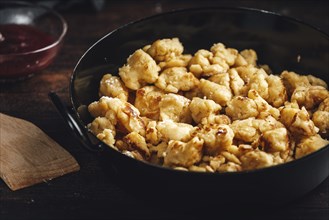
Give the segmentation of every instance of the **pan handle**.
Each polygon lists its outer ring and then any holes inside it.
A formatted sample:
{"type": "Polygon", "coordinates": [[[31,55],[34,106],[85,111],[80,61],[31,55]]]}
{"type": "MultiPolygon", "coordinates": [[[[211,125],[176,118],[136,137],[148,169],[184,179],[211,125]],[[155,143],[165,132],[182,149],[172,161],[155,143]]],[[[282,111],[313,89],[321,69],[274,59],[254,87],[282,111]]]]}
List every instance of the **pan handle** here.
{"type": "Polygon", "coordinates": [[[48,93],[48,96],[53,103],[64,120],[74,134],[83,146],[87,149],[93,152],[98,152],[102,150],[103,148],[101,143],[98,139],[96,143],[95,141],[91,141],[91,137],[87,130],[79,125],[74,118],[73,114],[71,112],[70,114],[70,109],[66,106],[55,92],[52,91],[48,93]]]}

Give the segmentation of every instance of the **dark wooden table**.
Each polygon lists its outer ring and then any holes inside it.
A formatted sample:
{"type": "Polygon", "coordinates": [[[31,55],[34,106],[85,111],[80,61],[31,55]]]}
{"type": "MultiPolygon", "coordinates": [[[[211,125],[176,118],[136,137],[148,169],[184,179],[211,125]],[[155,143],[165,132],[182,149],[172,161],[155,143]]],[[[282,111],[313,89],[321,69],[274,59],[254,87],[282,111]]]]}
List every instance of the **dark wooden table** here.
{"type": "Polygon", "coordinates": [[[102,10],[98,11],[90,7],[90,3],[79,3],[57,8],[67,21],[69,28],[64,45],[56,61],[48,68],[41,73],[25,81],[12,84],[1,84],[0,103],[0,112],[19,117],[33,122],[71,153],[77,159],[82,169],[78,172],[69,174],[51,181],[13,192],[0,180],[0,220],[13,219],[125,219],[210,219],[210,217],[233,219],[239,216],[248,219],[328,219],[329,213],[329,178],[319,185],[315,190],[294,202],[278,207],[255,207],[251,210],[241,207],[223,208],[219,206],[214,210],[205,210],[173,209],[168,201],[168,206],[160,206],[155,203],[150,204],[142,198],[132,195],[119,185],[101,168],[97,155],[85,150],[71,134],[47,96],[49,91],[54,90],[65,102],[69,103],[69,94],[68,89],[70,76],[75,65],[79,58],[89,46],[102,36],[118,27],[131,21],[162,12],[188,7],[211,6],[241,6],[265,9],[286,15],[295,17],[318,27],[328,33],[329,28],[328,14],[329,10],[327,1],[157,1],[122,1],[106,2],[102,10]]]}

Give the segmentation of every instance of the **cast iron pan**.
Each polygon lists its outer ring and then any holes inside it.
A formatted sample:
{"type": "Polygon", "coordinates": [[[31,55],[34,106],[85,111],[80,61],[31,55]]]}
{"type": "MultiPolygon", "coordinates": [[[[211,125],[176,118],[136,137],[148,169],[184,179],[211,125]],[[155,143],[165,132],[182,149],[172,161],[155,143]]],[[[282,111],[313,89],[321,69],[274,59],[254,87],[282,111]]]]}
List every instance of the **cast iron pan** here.
{"type": "Polygon", "coordinates": [[[260,64],[268,64],[277,75],[284,70],[288,70],[303,74],[312,74],[323,79],[328,83],[329,61],[328,46],[329,36],[313,27],[296,20],[269,12],[252,9],[240,8],[198,8],[171,12],[158,15],[128,24],[108,34],[88,49],[76,66],[71,79],[70,89],[73,108],[70,113],[53,92],[49,95],[84,146],[93,151],[98,152],[105,170],[114,170],[118,175],[114,177],[121,185],[134,192],[138,192],[145,197],[152,197],[163,201],[167,199],[181,204],[206,202],[215,199],[217,204],[281,204],[296,199],[309,192],[321,183],[329,175],[329,146],[302,158],[285,164],[257,170],[232,173],[204,173],[179,171],[144,163],[126,156],[100,142],[85,129],[86,125],[92,120],[85,109],[92,101],[98,100],[98,90],[99,82],[103,74],[108,73],[117,74],[117,69],[125,63],[128,56],[136,50],[158,39],[179,37],[184,46],[184,53],[193,53],[200,48],[209,49],[214,42],[221,42],[228,46],[240,50],[250,48],[254,49],[258,54],[260,64]],[[299,63],[297,56],[301,57],[299,63]]]}

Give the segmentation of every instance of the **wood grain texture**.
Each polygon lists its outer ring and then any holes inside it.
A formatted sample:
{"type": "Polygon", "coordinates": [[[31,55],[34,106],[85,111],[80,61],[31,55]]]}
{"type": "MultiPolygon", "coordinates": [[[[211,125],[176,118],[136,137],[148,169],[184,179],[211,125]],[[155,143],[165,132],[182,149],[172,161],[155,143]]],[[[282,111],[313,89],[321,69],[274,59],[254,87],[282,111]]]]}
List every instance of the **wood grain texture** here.
{"type": "MultiPolygon", "coordinates": [[[[54,90],[66,103],[70,103],[69,96],[69,80],[75,65],[86,50],[101,37],[118,27],[132,21],[163,12],[185,8],[205,6],[233,6],[259,8],[295,17],[318,27],[325,31],[329,32],[328,1],[289,1],[231,0],[223,0],[219,1],[203,0],[176,1],[172,0],[148,0],[130,1],[123,0],[119,1],[107,1],[104,9],[99,12],[92,11],[90,7],[78,6],[60,12],[68,22],[68,33],[65,39],[63,47],[59,55],[51,66],[41,73],[28,80],[13,84],[6,84],[0,85],[0,112],[28,120],[39,127],[48,135],[74,156],[81,166],[80,171],[37,185],[13,192],[0,179],[0,219],[11,220],[22,219],[41,220],[54,219],[58,220],[67,219],[192,219],[265,219],[327,220],[329,215],[329,177],[313,191],[297,200],[279,207],[254,207],[250,209],[243,207],[217,207],[213,209],[205,208],[193,209],[177,207],[172,207],[170,201],[165,201],[167,205],[161,205],[157,202],[150,203],[144,198],[133,195],[116,181],[116,176],[110,168],[102,168],[98,155],[87,151],[79,143],[70,132],[52,104],[48,99],[47,94],[50,90],[54,90]]],[[[209,195],[209,201],[195,201],[199,204],[206,204],[216,199],[209,195]]],[[[161,188],[158,192],[154,192],[154,198],[161,201],[161,188]]]]}
{"type": "Polygon", "coordinates": [[[45,182],[57,177],[64,175],[71,172],[78,171],[80,168],[76,161],[68,152],[36,126],[28,121],[13,117],[0,113],[0,133],[1,137],[0,146],[0,176],[12,190],[17,190],[26,187],[34,185],[41,182],[45,182]]]}

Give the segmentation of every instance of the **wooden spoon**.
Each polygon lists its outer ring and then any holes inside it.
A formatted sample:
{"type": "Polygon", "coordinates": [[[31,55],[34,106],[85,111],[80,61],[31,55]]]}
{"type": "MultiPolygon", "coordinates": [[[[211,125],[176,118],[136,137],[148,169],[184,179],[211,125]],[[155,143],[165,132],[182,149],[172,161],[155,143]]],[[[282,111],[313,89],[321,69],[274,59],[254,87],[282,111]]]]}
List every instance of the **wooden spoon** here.
{"type": "Polygon", "coordinates": [[[68,152],[36,126],[33,124],[25,120],[16,118],[0,113],[0,176],[12,190],[16,190],[42,182],[44,182],[71,172],[78,171],[80,168],[77,162],[68,152]]]}

